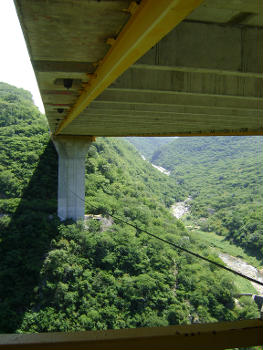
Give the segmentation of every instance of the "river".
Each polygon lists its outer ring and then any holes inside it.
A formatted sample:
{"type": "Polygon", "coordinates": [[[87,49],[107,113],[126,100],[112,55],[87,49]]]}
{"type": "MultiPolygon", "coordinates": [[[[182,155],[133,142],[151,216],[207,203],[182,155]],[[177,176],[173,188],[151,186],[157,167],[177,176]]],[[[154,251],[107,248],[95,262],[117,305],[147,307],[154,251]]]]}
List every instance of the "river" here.
{"type": "MultiPolygon", "coordinates": [[[[220,254],[219,252],[219,256],[227,266],[239,272],[257,280],[261,282],[263,282],[263,271],[258,269],[251,265],[247,263],[243,260],[241,259],[221,252],[220,254]]],[[[263,295],[263,286],[261,286],[253,282],[251,282],[253,286],[257,291],[259,294],[263,295]]]]}
{"type": "Polygon", "coordinates": [[[170,171],[169,171],[166,169],[162,167],[156,165],[152,163],[151,163],[154,168],[155,168],[164,174],[169,176],[170,175],[170,171]]]}
{"type": "MultiPolygon", "coordinates": [[[[152,163],[150,163],[151,165],[159,171],[168,176],[169,176],[171,172],[168,170],[160,166],[158,166],[152,163]]],[[[142,154],[140,154],[141,158],[144,160],[148,162],[148,161],[144,155],[142,154]]]]}
{"type": "MultiPolygon", "coordinates": [[[[253,266],[241,259],[230,255],[220,251],[219,256],[222,260],[228,267],[257,280],[261,282],[263,282],[263,269],[259,270],[253,266]]],[[[184,201],[182,202],[178,202],[171,207],[173,215],[178,219],[182,217],[185,214],[190,211],[190,207],[189,202],[193,198],[189,197],[184,201]]],[[[253,286],[257,291],[259,294],[263,295],[263,286],[261,286],[255,283],[251,282],[253,286]]]]}
{"type": "MultiPolygon", "coordinates": [[[[228,254],[222,252],[218,255],[226,265],[231,268],[252,278],[256,279],[261,282],[263,282],[263,270],[259,270],[253,266],[247,263],[243,260],[239,258],[234,257],[228,254]]],[[[193,198],[189,197],[184,201],[178,202],[171,207],[173,215],[178,219],[179,219],[188,212],[190,211],[190,207],[189,203],[193,198]]],[[[263,295],[263,287],[255,283],[251,282],[253,286],[259,294],[263,295]]],[[[169,176],[170,172],[162,167],[155,165],[151,163],[153,167],[154,167],[161,172],[169,176]]],[[[146,160],[144,156],[142,156],[144,160],[146,160]]]]}

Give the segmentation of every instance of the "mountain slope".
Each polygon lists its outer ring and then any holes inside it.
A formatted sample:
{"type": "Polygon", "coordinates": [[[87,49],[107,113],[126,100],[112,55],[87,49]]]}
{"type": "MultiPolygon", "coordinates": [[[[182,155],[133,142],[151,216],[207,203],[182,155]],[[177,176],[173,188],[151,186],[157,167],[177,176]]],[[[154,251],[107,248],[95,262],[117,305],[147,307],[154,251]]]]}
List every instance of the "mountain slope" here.
{"type": "Polygon", "coordinates": [[[174,137],[126,137],[125,139],[135,146],[142,155],[148,159],[150,159],[156,150],[161,147],[161,146],[169,143],[173,141],[174,137]]]}
{"type": "Polygon", "coordinates": [[[231,241],[247,249],[251,254],[256,255],[261,259],[263,255],[263,231],[261,217],[263,206],[263,137],[219,137],[181,138],[166,146],[161,147],[152,157],[152,161],[172,171],[172,177],[187,190],[193,198],[191,210],[196,217],[202,218],[201,225],[204,230],[213,231],[221,235],[225,235],[231,241]]]}
{"type": "Polygon", "coordinates": [[[30,100],[28,93],[1,83],[0,101],[7,105],[8,117],[0,112],[1,127],[0,136],[2,147],[0,151],[0,166],[8,173],[2,178],[0,232],[0,332],[30,332],[83,330],[166,325],[170,324],[227,320],[257,315],[256,307],[247,304],[242,308],[236,307],[233,297],[236,290],[231,277],[213,266],[173,249],[161,242],[119,221],[116,217],[126,220],[159,236],[215,259],[211,251],[194,240],[187,232],[183,224],[171,215],[168,208],[173,202],[183,199],[186,195],[173,180],[154,169],[135,152],[133,146],[116,139],[100,139],[90,147],[86,163],[86,213],[100,215],[84,223],[60,222],[56,216],[57,166],[57,156],[49,137],[47,125],[30,100]],[[18,107],[15,98],[6,98],[6,89],[19,99],[18,107]],[[108,212],[114,213],[114,219],[108,219],[108,212]],[[103,219],[109,220],[105,226],[103,219]],[[19,112],[27,109],[26,113],[19,112]]]}

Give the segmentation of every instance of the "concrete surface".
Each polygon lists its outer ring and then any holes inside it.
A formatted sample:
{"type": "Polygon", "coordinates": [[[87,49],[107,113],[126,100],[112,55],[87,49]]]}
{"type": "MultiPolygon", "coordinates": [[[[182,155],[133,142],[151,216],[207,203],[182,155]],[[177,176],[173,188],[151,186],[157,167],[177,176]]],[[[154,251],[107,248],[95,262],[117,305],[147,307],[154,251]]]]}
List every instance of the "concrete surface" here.
{"type": "MultiPolygon", "coordinates": [[[[263,2],[258,0],[205,0],[190,15],[122,75],[70,124],[63,130],[61,134],[74,135],[114,136],[208,134],[256,134],[263,133],[263,21],[263,2]]],[[[106,42],[108,38],[117,36],[129,19],[129,14],[122,9],[128,8],[131,1],[127,0],[108,1],[62,0],[51,1],[15,0],[16,5],[38,81],[50,127],[52,134],[76,101],[84,84],[90,80],[87,74],[96,71],[96,63],[103,58],[110,47],[106,42]],[[65,88],[63,82],[65,78],[73,78],[73,86],[69,90],[65,88]]]]}
{"type": "Polygon", "coordinates": [[[67,136],[52,137],[59,157],[58,182],[58,215],[61,220],[72,219],[76,221],[84,218],[85,210],[85,161],[87,152],[92,140],[90,137],[67,136]]]}

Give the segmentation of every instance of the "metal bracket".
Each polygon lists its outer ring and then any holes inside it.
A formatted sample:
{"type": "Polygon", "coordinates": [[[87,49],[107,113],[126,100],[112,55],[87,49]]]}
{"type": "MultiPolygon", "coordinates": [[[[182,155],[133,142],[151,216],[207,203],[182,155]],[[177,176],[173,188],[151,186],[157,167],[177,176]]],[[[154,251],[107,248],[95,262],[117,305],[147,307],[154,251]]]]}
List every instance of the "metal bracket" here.
{"type": "Polygon", "coordinates": [[[135,1],[132,1],[128,8],[129,9],[123,9],[123,12],[127,12],[131,14],[132,15],[134,14],[139,6],[135,1]]]}

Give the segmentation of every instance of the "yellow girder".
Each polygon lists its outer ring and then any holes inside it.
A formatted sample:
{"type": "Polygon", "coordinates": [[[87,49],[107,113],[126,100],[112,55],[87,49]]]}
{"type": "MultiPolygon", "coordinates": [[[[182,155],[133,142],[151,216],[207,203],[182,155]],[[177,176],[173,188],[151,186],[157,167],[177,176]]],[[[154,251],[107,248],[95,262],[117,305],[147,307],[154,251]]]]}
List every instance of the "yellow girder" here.
{"type": "Polygon", "coordinates": [[[99,64],[95,72],[91,77],[89,84],[86,86],[74,105],[70,110],[66,117],[62,120],[57,129],[55,134],[57,135],[83,111],[88,105],[129,67],[135,62],[188,15],[194,9],[204,0],[142,0],[139,6],[134,2],[130,7],[131,17],[124,28],[118,36],[116,40],[110,40],[109,42],[112,46],[104,58],[99,64]]]}

